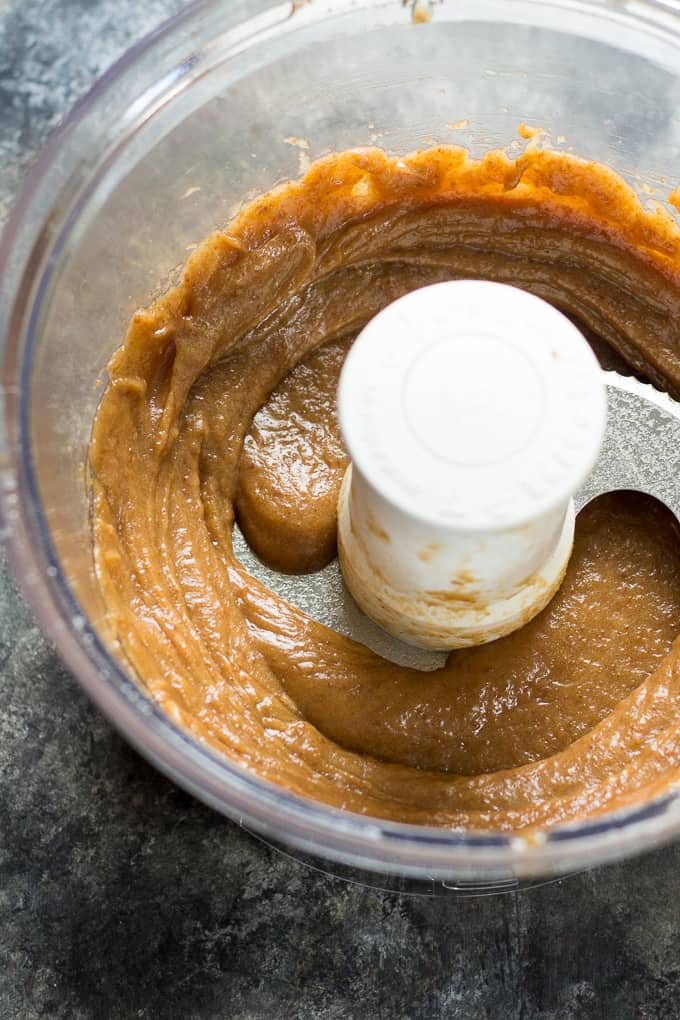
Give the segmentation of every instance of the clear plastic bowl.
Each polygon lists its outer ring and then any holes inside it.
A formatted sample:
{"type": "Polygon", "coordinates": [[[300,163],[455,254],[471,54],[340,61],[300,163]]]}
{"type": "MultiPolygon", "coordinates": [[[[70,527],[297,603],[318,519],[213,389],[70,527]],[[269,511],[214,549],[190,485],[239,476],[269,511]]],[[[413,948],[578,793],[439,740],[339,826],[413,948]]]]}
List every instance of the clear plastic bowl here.
{"type": "Polygon", "coordinates": [[[330,150],[375,144],[398,153],[439,141],[464,143],[475,154],[512,142],[520,120],[552,132],[553,143],[610,165],[641,191],[645,185],[666,194],[679,183],[680,119],[680,5],[602,0],[447,0],[432,5],[432,23],[414,24],[411,4],[396,0],[320,0],[272,5],[268,0],[201,0],[130,51],[77,106],[43,152],[15,206],[0,248],[0,336],[2,340],[2,414],[0,424],[0,503],[4,536],[16,575],[41,624],[90,696],[138,749],[173,779],[225,814],[265,836],[342,864],[422,879],[479,883],[510,882],[559,874],[651,847],[680,832],[680,799],[676,793],[626,812],[558,829],[532,840],[410,826],[352,815],[294,796],[212,752],[172,724],[108,650],[102,628],[102,607],[92,567],[85,469],[89,433],[108,363],[134,310],[175,280],[191,246],[224,222],[244,199],[298,173],[305,162],[330,150]]]}

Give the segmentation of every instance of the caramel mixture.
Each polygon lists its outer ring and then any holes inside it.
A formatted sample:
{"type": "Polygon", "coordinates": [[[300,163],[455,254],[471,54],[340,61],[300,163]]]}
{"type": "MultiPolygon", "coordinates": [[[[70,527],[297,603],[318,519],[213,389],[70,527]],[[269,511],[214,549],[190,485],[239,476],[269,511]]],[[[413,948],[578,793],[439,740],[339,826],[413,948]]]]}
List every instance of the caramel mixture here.
{"type": "Polygon", "coordinates": [[[680,391],[680,233],[668,213],[647,213],[624,183],[608,169],[565,154],[529,151],[515,160],[495,151],[476,163],[461,149],[443,146],[394,160],[378,150],[352,151],[322,159],[302,178],[258,199],[193,253],[181,284],[134,317],[124,344],[111,360],[108,385],[96,418],[90,450],[95,558],[115,647],[172,718],[246,768],[299,794],[363,814],[417,823],[515,831],[553,825],[647,798],[680,779],[680,644],[680,549],[676,523],[667,511],[640,494],[610,494],[587,507],[578,518],[574,553],[562,588],[545,611],[524,629],[491,645],[451,653],[444,668],[429,674],[398,666],[313,621],[249,576],[232,552],[235,517],[260,557],[283,571],[315,570],[335,555],[335,501],[346,462],[335,419],[334,390],[342,360],[357,331],[385,305],[415,287],[459,277],[509,282],[549,300],[572,317],[598,347],[677,396],[680,391]]]}

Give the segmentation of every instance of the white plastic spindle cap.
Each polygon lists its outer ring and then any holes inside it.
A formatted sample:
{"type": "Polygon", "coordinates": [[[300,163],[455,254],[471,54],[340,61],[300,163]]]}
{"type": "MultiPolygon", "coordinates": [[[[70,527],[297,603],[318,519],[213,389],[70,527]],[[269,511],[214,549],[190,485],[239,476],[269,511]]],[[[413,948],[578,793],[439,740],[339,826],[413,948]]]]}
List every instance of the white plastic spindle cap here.
{"type": "Polygon", "coordinates": [[[574,521],[572,496],[591,470],[600,449],[606,418],[605,388],[598,362],[584,337],[564,315],[539,298],[510,286],[480,281],[454,281],[419,289],[389,305],[366,326],[350,351],[341,376],[338,398],[340,425],[352,461],[339,500],[339,552],[344,578],[359,605],[388,631],[413,644],[435,648],[451,648],[488,642],[523,625],[545,606],[561,582],[572,549],[574,521]]]}

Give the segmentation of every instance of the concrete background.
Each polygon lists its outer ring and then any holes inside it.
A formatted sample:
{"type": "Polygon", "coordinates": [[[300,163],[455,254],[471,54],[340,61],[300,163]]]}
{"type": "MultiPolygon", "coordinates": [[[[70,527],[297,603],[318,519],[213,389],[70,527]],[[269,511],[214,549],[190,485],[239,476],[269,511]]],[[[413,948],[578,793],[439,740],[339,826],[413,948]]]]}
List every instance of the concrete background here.
{"type": "MultiPolygon", "coordinates": [[[[36,1018],[155,1018],[159,1020],[289,1018],[531,1018],[570,1020],[680,1017],[680,845],[537,889],[501,897],[465,899],[398,896],[324,875],[272,850],[174,787],[131,751],[89,703],[36,628],[4,567],[0,567],[0,1020],[32,1020],[36,1018]]],[[[182,5],[180,0],[0,0],[0,222],[38,149],[74,101],[128,45],[182,5]]]]}

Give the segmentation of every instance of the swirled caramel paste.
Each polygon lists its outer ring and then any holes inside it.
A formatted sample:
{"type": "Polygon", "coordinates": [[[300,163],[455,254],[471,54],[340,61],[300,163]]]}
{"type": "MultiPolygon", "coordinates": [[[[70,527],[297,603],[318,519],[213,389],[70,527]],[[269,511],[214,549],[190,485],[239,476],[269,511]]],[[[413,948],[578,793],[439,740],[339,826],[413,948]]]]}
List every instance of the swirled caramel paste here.
{"type": "Polygon", "coordinates": [[[605,167],[549,151],[528,151],[515,160],[495,151],[476,163],[458,148],[440,147],[393,160],[379,150],[350,151],[322,159],[306,175],[250,203],[227,228],[210,236],[192,255],[180,284],[133,318],[124,344],[114,356],[94,427],[91,452],[95,561],[115,641],[144,686],[175,721],[246,768],[303,796],[364,814],[417,823],[512,830],[553,825],[647,798],[680,778],[680,565],[677,525],[664,508],[637,494],[613,494],[587,507],[578,518],[574,552],[564,584],[547,609],[521,631],[487,646],[451,653],[445,667],[429,674],[398,666],[315,622],[250,577],[231,551],[235,517],[261,557],[285,571],[317,569],[334,555],[336,497],[346,461],[335,420],[334,391],[342,358],[358,330],[385,305],[411,289],[451,278],[482,278],[514,284],[552,302],[574,319],[599,347],[675,395],[680,392],[680,234],[668,213],[646,211],[621,179],[605,167]]]}

